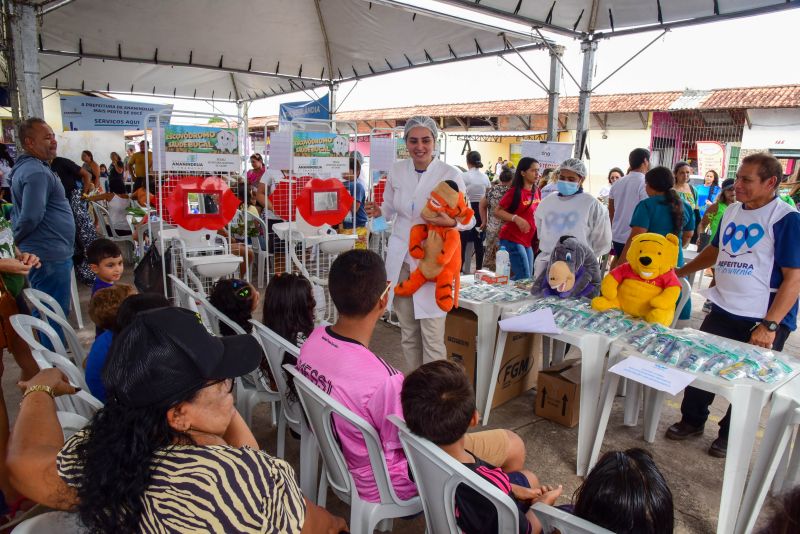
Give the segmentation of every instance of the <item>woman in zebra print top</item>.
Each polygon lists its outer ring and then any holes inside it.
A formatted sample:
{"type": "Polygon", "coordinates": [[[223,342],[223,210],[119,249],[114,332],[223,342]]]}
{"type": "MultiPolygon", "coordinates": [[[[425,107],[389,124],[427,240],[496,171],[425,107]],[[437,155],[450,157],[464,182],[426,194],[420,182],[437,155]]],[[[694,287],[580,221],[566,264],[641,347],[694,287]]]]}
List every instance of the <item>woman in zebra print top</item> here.
{"type": "Polygon", "coordinates": [[[77,511],[90,532],[122,534],[138,532],[287,533],[325,532],[335,534],[347,529],[345,522],[306,500],[298,488],[291,466],[260,451],[251,431],[235,409],[232,396],[233,378],[253,371],[261,360],[261,348],[252,336],[213,337],[205,330],[196,314],[179,308],[163,308],[141,313],[114,341],[103,375],[109,402],[95,414],[88,426],[65,442],[56,416],[55,396],[75,392],[58,369],[46,369],[21,385],[26,389],[9,447],[8,462],[12,483],[23,495],[52,508],[77,511]]]}

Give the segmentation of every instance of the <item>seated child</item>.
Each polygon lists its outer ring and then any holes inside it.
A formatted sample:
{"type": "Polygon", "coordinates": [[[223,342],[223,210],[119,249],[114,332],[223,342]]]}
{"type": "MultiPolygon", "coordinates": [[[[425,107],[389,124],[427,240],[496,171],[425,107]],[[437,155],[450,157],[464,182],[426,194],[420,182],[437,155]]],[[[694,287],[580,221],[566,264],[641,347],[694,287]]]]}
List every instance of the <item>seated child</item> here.
{"type": "MultiPolygon", "coordinates": [[[[257,289],[246,281],[238,279],[221,279],[216,282],[209,296],[209,302],[227,317],[242,328],[247,333],[252,333],[252,325],[249,321],[252,317],[252,313],[257,307],[260,299],[260,295],[257,289]]],[[[219,326],[222,337],[237,334],[226,324],[220,321],[219,326]]]]}
{"type": "MultiPolygon", "coordinates": [[[[540,486],[537,477],[527,470],[508,472],[482,460],[471,451],[467,441],[467,429],[477,426],[479,419],[472,388],[462,368],[456,363],[444,360],[428,363],[418,368],[406,378],[401,394],[402,406],[407,425],[413,433],[433,442],[445,452],[512,497],[519,508],[519,534],[542,532],[542,527],[530,509],[533,502],[540,501],[552,505],[563,490],[561,485],[556,488],[540,486]]],[[[457,526],[466,534],[498,532],[497,511],[481,496],[470,487],[462,485],[457,488],[455,498],[457,526]]]]}
{"type": "MultiPolygon", "coordinates": [[[[301,347],[314,328],[314,315],[316,304],[313,293],[313,289],[309,280],[298,274],[280,274],[272,277],[265,291],[262,323],[289,342],[301,347]]],[[[284,371],[284,375],[289,389],[289,400],[297,400],[296,393],[293,383],[292,376],[284,371]]],[[[274,383],[265,355],[260,365],[262,376],[274,383]]],[[[281,365],[289,364],[294,365],[298,362],[292,354],[285,352],[281,365]]]]}
{"type": "MultiPolygon", "coordinates": [[[[402,417],[400,394],[404,378],[402,374],[370,351],[368,347],[375,325],[386,309],[390,287],[383,261],[376,253],[366,250],[352,250],[337,256],[331,267],[329,277],[329,292],[338,313],[337,322],[331,326],[320,326],[313,331],[301,348],[297,369],[322,389],[357,415],[372,423],[380,437],[390,477],[399,499],[408,499],[418,492],[409,475],[407,462],[395,426],[387,420],[387,415],[396,414],[402,417]]],[[[363,436],[350,425],[336,420],[336,428],[343,452],[361,498],[369,502],[379,502],[379,495],[363,436]]],[[[521,468],[525,457],[524,445],[518,436],[504,429],[470,434],[469,448],[482,459],[495,465],[513,466],[512,471],[521,468]]]]}
{"type": "MultiPolygon", "coordinates": [[[[342,174],[344,185],[354,200],[355,206],[355,223],[357,239],[354,247],[357,249],[367,249],[369,236],[367,226],[368,218],[365,210],[366,194],[363,184],[358,179],[361,169],[361,162],[362,156],[358,151],[350,152],[348,172],[342,174]]],[[[339,225],[338,233],[342,234],[353,235],[353,211],[350,210],[343,222],[339,225]]]]}
{"type": "Polygon", "coordinates": [[[86,369],[86,381],[91,393],[101,401],[105,402],[105,393],[101,379],[101,371],[115,334],[117,330],[117,314],[122,303],[130,296],[136,293],[135,287],[125,284],[120,284],[98,290],[92,297],[89,304],[89,314],[97,329],[102,332],[95,339],[84,365],[86,369]]]}
{"type": "Polygon", "coordinates": [[[100,289],[112,286],[120,280],[124,269],[122,253],[117,244],[108,239],[100,238],[91,243],[87,249],[87,259],[91,270],[95,275],[95,280],[92,290],[92,295],[100,289]]]}
{"type": "Polygon", "coordinates": [[[674,517],[672,494],[665,479],[648,452],[637,447],[623,451],[611,451],[604,454],[574,494],[574,508],[563,507],[575,515],[619,534],[669,534],[673,533],[674,517]]]}

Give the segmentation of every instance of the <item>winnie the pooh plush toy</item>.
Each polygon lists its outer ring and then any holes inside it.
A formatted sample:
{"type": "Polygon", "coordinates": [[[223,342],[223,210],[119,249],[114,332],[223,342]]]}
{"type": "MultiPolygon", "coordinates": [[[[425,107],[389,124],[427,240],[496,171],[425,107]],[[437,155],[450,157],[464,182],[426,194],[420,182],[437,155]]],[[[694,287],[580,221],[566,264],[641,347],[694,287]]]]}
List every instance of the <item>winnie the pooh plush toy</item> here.
{"type": "Polygon", "coordinates": [[[629,315],[643,318],[647,321],[670,326],[674,317],[675,309],[681,290],[681,285],[673,269],[677,262],[679,242],[675,235],[669,233],[666,237],[653,233],[644,233],[636,236],[632,241],[626,256],[627,262],[611,271],[601,282],[601,295],[592,300],[592,306],[595,310],[604,311],[613,308],[619,308],[629,315]]]}
{"type": "Polygon", "coordinates": [[[581,242],[573,236],[565,235],[560,238],[558,243],[553,249],[550,255],[547,268],[533,281],[532,294],[538,296],[557,296],[561,298],[573,298],[590,297],[596,295],[601,281],[599,264],[591,248],[581,242]]]}
{"type": "MultiPolygon", "coordinates": [[[[437,304],[442,310],[447,312],[457,305],[461,266],[461,248],[459,231],[453,227],[444,227],[431,224],[419,224],[412,227],[410,234],[409,247],[409,254],[420,261],[417,268],[412,272],[407,280],[399,284],[395,289],[395,296],[410,296],[425,283],[431,281],[436,283],[435,295],[437,304]]],[[[435,217],[440,213],[447,214],[461,224],[465,224],[471,220],[475,212],[465,203],[463,193],[459,193],[457,184],[450,180],[438,184],[432,191],[429,199],[421,213],[422,217],[427,220],[435,217]]]]}

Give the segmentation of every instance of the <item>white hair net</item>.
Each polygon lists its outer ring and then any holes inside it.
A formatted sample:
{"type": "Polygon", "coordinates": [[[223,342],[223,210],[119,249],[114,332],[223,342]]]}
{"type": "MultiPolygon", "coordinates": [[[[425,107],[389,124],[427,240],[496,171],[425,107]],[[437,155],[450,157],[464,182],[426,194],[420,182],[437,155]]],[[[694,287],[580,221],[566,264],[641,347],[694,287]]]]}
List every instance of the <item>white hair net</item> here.
{"type": "Polygon", "coordinates": [[[587,170],[585,165],[583,161],[579,159],[575,158],[569,158],[561,163],[559,170],[569,170],[577,174],[581,177],[585,178],[587,175],[587,170]]]}
{"type": "Polygon", "coordinates": [[[404,139],[408,137],[409,132],[412,128],[421,127],[428,129],[432,134],[434,141],[437,137],[438,133],[438,128],[435,122],[431,117],[425,116],[414,116],[407,120],[404,129],[404,139]]]}

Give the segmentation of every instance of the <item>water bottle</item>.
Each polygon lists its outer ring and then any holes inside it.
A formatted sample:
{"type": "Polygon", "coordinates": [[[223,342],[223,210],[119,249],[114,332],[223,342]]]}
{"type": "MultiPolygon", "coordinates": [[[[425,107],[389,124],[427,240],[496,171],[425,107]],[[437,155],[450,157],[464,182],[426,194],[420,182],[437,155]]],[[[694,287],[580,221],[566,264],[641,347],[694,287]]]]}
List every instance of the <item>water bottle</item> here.
{"type": "Polygon", "coordinates": [[[501,246],[496,255],[496,276],[505,276],[510,278],[510,263],[509,254],[504,246],[501,246]]]}

